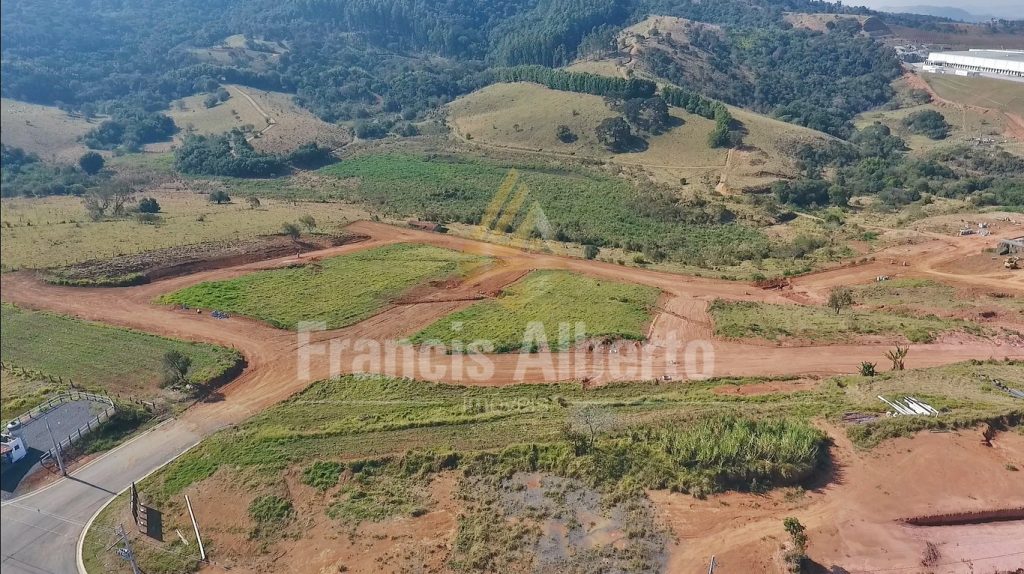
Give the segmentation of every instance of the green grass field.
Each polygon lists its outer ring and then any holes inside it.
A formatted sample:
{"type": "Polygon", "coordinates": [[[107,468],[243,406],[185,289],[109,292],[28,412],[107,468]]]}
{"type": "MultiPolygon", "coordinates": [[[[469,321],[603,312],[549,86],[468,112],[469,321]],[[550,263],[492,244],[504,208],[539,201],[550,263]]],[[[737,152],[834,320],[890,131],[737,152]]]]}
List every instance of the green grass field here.
{"type": "MultiPolygon", "coordinates": [[[[191,382],[202,384],[222,375],[237,364],[241,357],[233,350],[212,345],[178,341],[48,313],[26,310],[7,304],[2,304],[2,340],[0,344],[0,355],[4,365],[28,371],[12,380],[13,385],[8,389],[7,372],[4,376],[4,402],[22,396],[42,398],[46,393],[39,392],[48,388],[56,390],[56,385],[47,377],[56,377],[85,387],[137,398],[153,398],[161,395],[159,387],[163,380],[162,357],[168,350],[177,350],[192,358],[191,382]]],[[[23,404],[26,409],[33,405],[23,404]]]]}
{"type": "MultiPolygon", "coordinates": [[[[634,252],[653,248],[663,251],[670,260],[708,267],[735,265],[747,259],[770,258],[777,243],[752,226],[737,223],[709,224],[703,221],[717,221],[712,213],[717,206],[694,207],[676,203],[676,199],[650,190],[639,190],[623,180],[590,172],[519,163],[515,171],[526,190],[519,209],[512,213],[510,199],[501,213],[502,222],[507,215],[509,225],[496,230],[502,232],[518,229],[535,206],[551,226],[550,239],[626,248],[634,252]]],[[[365,204],[389,217],[428,216],[442,221],[480,224],[509,174],[512,166],[488,160],[441,155],[429,157],[404,154],[359,155],[320,170],[322,175],[340,178],[348,185],[337,185],[333,197],[365,204]]],[[[796,266],[807,261],[801,261],[789,265],[796,266]]]]}
{"type": "Polygon", "coordinates": [[[899,335],[914,343],[930,342],[938,335],[944,332],[962,330],[981,335],[983,329],[966,321],[928,316],[919,317],[869,311],[846,310],[838,314],[826,307],[819,307],[716,300],[709,309],[714,321],[716,335],[731,338],[754,338],[777,339],[785,337],[829,342],[846,340],[859,335],[899,335]]]}
{"type": "MultiPolygon", "coordinates": [[[[339,203],[299,203],[269,198],[274,193],[264,190],[248,191],[261,199],[261,208],[253,209],[232,189],[233,204],[212,205],[206,195],[176,192],[157,192],[144,194],[156,198],[162,208],[160,222],[156,224],[141,223],[133,218],[92,221],[88,216],[80,198],[67,196],[38,198],[4,198],[0,204],[0,255],[3,270],[36,269],[63,266],[89,260],[102,259],[160,249],[214,241],[243,239],[265,234],[279,233],[283,222],[294,222],[304,215],[314,215],[320,232],[338,232],[352,220],[365,217],[365,212],[350,205],[339,203]]],[[[132,161],[152,160],[148,154],[134,154],[123,158],[141,158],[132,161]]]]}
{"type": "Polygon", "coordinates": [[[1024,313],[1024,302],[1023,298],[1010,296],[998,297],[988,294],[984,294],[965,297],[957,293],[955,288],[935,281],[923,279],[895,279],[854,289],[855,300],[866,307],[874,309],[905,310],[911,311],[929,309],[937,309],[947,311],[959,311],[983,308],[1001,308],[1009,312],[1024,313]]]}
{"type": "Polygon", "coordinates": [[[660,291],[650,287],[595,279],[562,271],[535,271],[523,279],[507,288],[497,300],[477,304],[442,319],[412,337],[412,342],[443,341],[446,345],[456,340],[466,343],[480,340],[491,341],[496,352],[518,351],[524,347],[524,339],[529,323],[540,323],[550,348],[560,350],[570,347],[579,339],[596,338],[641,340],[660,291]],[[559,324],[568,324],[567,341],[559,341],[559,324]],[[585,333],[577,337],[576,326],[579,322],[585,326],[585,333]]]}
{"type": "Polygon", "coordinates": [[[398,297],[409,288],[426,281],[464,275],[487,263],[489,259],[424,245],[403,244],[382,247],[324,260],[315,264],[258,272],[230,280],[198,284],[160,298],[159,302],[167,304],[185,304],[191,307],[221,310],[262,320],[280,328],[295,329],[301,321],[325,321],[328,328],[338,328],[355,323],[372,315],[398,297]]]}
{"type": "MultiPolygon", "coordinates": [[[[822,437],[808,422],[823,417],[846,429],[855,443],[868,448],[888,438],[928,429],[965,428],[984,421],[1024,415],[1014,398],[991,387],[987,377],[1018,381],[1024,368],[1021,362],[991,361],[881,374],[872,378],[853,375],[834,377],[807,391],[747,396],[715,393],[717,387],[764,383],[760,378],[724,379],[685,383],[619,383],[584,391],[578,384],[525,385],[497,388],[465,387],[375,376],[350,376],[317,383],[238,426],[217,433],[139,485],[141,490],[164,515],[165,529],[189,526],[180,492],[215,475],[255,496],[282,495],[295,487],[288,476],[297,477],[324,499],[323,512],[341,523],[406,515],[423,508],[418,493],[424,476],[443,469],[460,469],[486,480],[529,469],[570,477],[585,472],[584,482],[624,497],[638,487],[681,488],[697,494],[728,488],[785,484],[806,472],[822,437]],[[914,395],[943,411],[939,417],[882,417],[868,424],[846,425],[839,421],[844,412],[885,413],[878,395],[914,395]],[[586,421],[596,422],[598,451],[612,456],[596,457],[589,453],[586,421]],[[569,445],[583,440],[578,456],[569,445]]],[[[109,530],[127,504],[114,504],[102,513],[86,537],[85,560],[91,571],[101,572],[108,558],[109,530]]],[[[173,555],[142,544],[145,571],[188,572],[176,561],[175,569],[161,570],[158,565],[177,556],[194,565],[193,551],[176,543],[162,547],[173,555]]],[[[285,535],[303,537],[301,525],[289,524],[285,535]]]]}

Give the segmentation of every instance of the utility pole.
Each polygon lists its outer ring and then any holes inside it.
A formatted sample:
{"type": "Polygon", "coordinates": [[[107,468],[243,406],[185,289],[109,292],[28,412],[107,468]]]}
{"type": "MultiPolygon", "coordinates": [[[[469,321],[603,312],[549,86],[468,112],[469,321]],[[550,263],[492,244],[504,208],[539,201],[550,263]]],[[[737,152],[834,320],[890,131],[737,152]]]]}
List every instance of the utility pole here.
{"type": "Polygon", "coordinates": [[[59,446],[55,439],[49,424],[47,420],[44,419],[44,423],[51,439],[53,446],[54,452],[58,462],[59,467],[63,476],[67,477],[67,473],[59,446]]]}
{"type": "Polygon", "coordinates": [[[123,526],[119,524],[115,530],[116,533],[119,537],[123,547],[118,549],[117,553],[121,558],[130,563],[133,574],[142,574],[135,560],[135,556],[131,548],[126,532],[123,528],[123,526]]]}
{"type": "Polygon", "coordinates": [[[193,512],[192,506],[187,495],[185,495],[185,499],[192,523],[193,523],[195,534],[197,538],[197,542],[199,547],[201,560],[205,562],[207,559],[201,538],[199,528],[193,512]]]}

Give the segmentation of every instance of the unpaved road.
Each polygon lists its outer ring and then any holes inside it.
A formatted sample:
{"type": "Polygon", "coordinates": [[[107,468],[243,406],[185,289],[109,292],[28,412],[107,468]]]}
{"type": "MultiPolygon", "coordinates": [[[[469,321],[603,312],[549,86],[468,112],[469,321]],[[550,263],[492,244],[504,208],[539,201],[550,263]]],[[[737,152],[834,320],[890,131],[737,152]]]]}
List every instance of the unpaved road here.
{"type": "MultiPolygon", "coordinates": [[[[0,277],[2,300],[161,335],[234,347],[244,354],[249,365],[239,378],[222,388],[222,400],[197,405],[160,428],[108,453],[77,472],[75,479],[64,479],[2,507],[3,573],[75,572],[75,543],[89,517],[114,493],[175,457],[206,435],[242,420],[306,387],[313,380],[356,370],[387,373],[398,367],[361,360],[358,356],[318,354],[316,345],[331,339],[362,339],[380,343],[395,341],[446,314],[491,295],[532,269],[563,269],[594,276],[655,286],[666,292],[646,344],[577,354],[578,361],[559,361],[569,354],[488,355],[494,371],[473,380],[452,369],[459,358],[438,352],[416,357],[415,372],[397,372],[422,379],[491,385],[590,378],[596,382],[670,376],[685,378],[680,364],[671,361],[666,343],[674,333],[683,340],[704,339],[713,344],[715,376],[738,375],[827,374],[852,372],[862,360],[879,361],[887,345],[823,345],[780,347],[750,342],[712,340],[706,304],[717,297],[794,304],[793,299],[820,300],[832,285],[866,282],[881,274],[892,274],[889,255],[909,261],[911,265],[899,268],[900,276],[941,277],[943,281],[1012,293],[1024,293],[1021,274],[1007,271],[963,276],[947,269],[952,261],[980,250],[978,238],[933,238],[920,244],[896,248],[865,265],[809,275],[796,280],[792,292],[763,291],[743,284],[533,253],[463,238],[361,222],[350,225],[350,231],[370,236],[370,240],[302,255],[305,262],[398,242],[421,242],[494,257],[498,264],[452,288],[422,289],[412,298],[362,322],[343,329],[313,334],[309,343],[301,344],[298,335],[239,317],[224,321],[152,304],[154,297],[200,282],[234,277],[256,270],[295,264],[291,257],[209,271],[128,288],[72,288],[42,284],[29,273],[9,273],[0,277]],[[299,372],[303,351],[312,351],[307,372],[299,372]],[[648,353],[650,369],[642,371],[640,352],[648,353]],[[519,360],[529,360],[525,371],[519,360]]],[[[1024,349],[987,341],[973,341],[962,344],[912,345],[907,367],[925,367],[976,358],[1024,357],[1024,349]]],[[[1023,235],[1023,228],[1003,232],[1001,236],[1023,235]]]]}

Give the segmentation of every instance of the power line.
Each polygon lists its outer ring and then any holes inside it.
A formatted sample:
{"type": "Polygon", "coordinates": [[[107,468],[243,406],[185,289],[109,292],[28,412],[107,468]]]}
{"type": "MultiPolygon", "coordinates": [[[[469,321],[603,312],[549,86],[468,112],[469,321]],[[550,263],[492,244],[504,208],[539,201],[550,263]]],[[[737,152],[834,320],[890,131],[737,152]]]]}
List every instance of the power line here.
{"type": "MultiPolygon", "coordinates": [[[[937,566],[942,566],[962,564],[974,562],[1020,555],[1024,555],[1024,551],[983,557],[965,558],[958,560],[941,563],[931,564],[928,567],[937,566]]],[[[917,569],[923,568],[920,564],[909,566],[891,567],[872,569],[859,569],[851,571],[857,573],[864,573],[883,572],[904,570],[917,569]]]]}

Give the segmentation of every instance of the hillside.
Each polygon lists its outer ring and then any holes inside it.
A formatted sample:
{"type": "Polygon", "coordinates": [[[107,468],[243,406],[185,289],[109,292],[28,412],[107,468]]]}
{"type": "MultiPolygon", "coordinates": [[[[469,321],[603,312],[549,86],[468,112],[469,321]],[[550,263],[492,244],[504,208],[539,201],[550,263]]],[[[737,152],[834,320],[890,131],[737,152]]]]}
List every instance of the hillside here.
{"type": "MultiPolygon", "coordinates": [[[[181,130],[175,139],[178,144],[186,134],[193,133],[206,135],[247,128],[258,135],[252,141],[253,147],[262,152],[287,152],[310,140],[330,148],[340,147],[352,140],[346,128],[322,120],[309,111],[296,105],[291,95],[229,84],[222,87],[230,93],[231,98],[208,109],[204,103],[205,95],[190,96],[173,102],[167,113],[181,130]]],[[[151,145],[150,149],[166,149],[171,143],[151,145]]]]}
{"type": "Polygon", "coordinates": [[[745,146],[731,153],[722,148],[711,148],[706,142],[715,122],[671,107],[670,114],[677,124],[663,134],[647,136],[647,148],[633,153],[611,154],[596,140],[595,129],[602,119],[618,115],[598,96],[558,91],[531,83],[493,84],[461,98],[448,105],[448,119],[455,135],[477,145],[556,156],[563,155],[596,160],[628,168],[639,168],[660,181],[677,184],[684,178],[689,186],[715,185],[724,180],[727,189],[738,190],[749,187],[765,185],[776,179],[794,177],[798,173],[786,151],[798,142],[826,140],[826,135],[738,109],[731,110],[746,129],[745,146]],[[570,143],[561,142],[556,135],[556,126],[566,125],[578,139],[570,143]]]}
{"type": "Polygon", "coordinates": [[[77,139],[95,127],[96,123],[91,123],[79,115],[71,115],[55,107],[34,104],[3,98],[0,102],[0,117],[3,127],[0,131],[0,138],[5,145],[17,147],[36,154],[42,159],[64,163],[72,163],[88,149],[77,139]]]}

